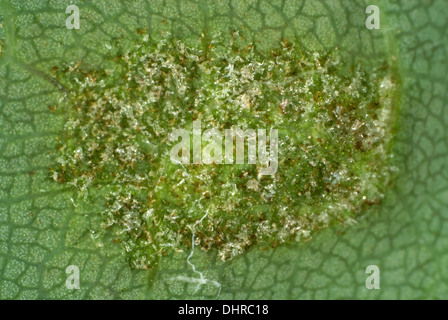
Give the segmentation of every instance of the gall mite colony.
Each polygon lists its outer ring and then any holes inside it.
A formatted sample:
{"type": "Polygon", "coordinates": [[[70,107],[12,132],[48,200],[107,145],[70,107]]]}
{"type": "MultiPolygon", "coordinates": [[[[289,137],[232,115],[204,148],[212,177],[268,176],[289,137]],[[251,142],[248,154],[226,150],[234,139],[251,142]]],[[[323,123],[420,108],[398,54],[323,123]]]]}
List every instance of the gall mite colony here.
{"type": "Polygon", "coordinates": [[[52,169],[53,178],[58,182],[72,185],[81,197],[104,199],[103,224],[123,246],[131,265],[136,268],[148,268],[154,266],[159,258],[173,250],[179,251],[191,248],[192,235],[196,246],[206,250],[215,248],[222,260],[231,259],[257,243],[265,247],[273,247],[290,240],[307,240],[316,231],[334,223],[353,222],[353,218],[367,206],[380,200],[387,182],[390,98],[394,85],[384,70],[366,73],[360,65],[352,65],[349,74],[344,74],[338,52],[324,53],[306,53],[284,41],[268,54],[259,54],[254,46],[241,47],[233,39],[225,46],[211,39],[205,50],[189,46],[169,36],[155,43],[146,35],[140,35],[137,44],[108,59],[109,67],[98,71],[76,62],[56,72],[59,81],[68,87],[66,103],[68,118],[61,141],[58,165],[52,169]],[[272,176],[259,176],[260,165],[239,164],[227,165],[183,165],[170,162],[170,133],[177,128],[191,129],[194,120],[201,120],[204,130],[209,128],[278,129],[278,172],[272,176]]]}

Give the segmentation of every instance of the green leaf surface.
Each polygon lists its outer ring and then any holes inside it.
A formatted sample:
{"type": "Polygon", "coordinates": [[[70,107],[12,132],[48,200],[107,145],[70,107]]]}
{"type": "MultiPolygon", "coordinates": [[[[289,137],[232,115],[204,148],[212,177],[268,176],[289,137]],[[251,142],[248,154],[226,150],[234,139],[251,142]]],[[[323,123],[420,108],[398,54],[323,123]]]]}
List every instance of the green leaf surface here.
{"type": "Polygon", "coordinates": [[[381,30],[369,30],[365,27],[366,7],[372,3],[364,1],[242,0],[235,1],[211,0],[150,1],[146,0],[119,1],[1,0],[0,5],[0,299],[283,299],[398,299],[448,298],[448,169],[448,120],[446,78],[448,68],[447,1],[375,1],[381,10],[381,30]],[[144,29],[155,38],[167,31],[193,44],[198,41],[200,35],[242,29],[249,41],[259,43],[261,47],[270,48],[285,38],[310,51],[338,48],[346,57],[357,56],[373,63],[380,55],[396,62],[401,87],[395,158],[400,169],[396,186],[387,193],[379,208],[360,217],[356,225],[331,228],[314,235],[309,242],[292,243],[265,250],[256,247],[230,261],[222,262],[213,250],[208,252],[196,251],[190,261],[208,280],[201,284],[187,261],[190,252],[174,253],[162,258],[157,268],[142,271],[132,270],[111,235],[94,233],[101,220],[94,205],[76,206],[77,194],[72,188],[52,182],[49,169],[55,164],[55,151],[65,120],[64,114],[51,112],[51,106],[58,106],[65,95],[51,72],[53,67],[77,61],[101,66],[110,45],[120,37],[132,42],[137,38],[136,29],[144,29]],[[74,3],[80,8],[81,30],[68,30],[65,26],[67,5],[74,3]],[[366,268],[375,264],[381,269],[381,290],[366,290],[366,268]],[[67,290],[65,268],[70,265],[80,266],[80,290],[67,290]]]}

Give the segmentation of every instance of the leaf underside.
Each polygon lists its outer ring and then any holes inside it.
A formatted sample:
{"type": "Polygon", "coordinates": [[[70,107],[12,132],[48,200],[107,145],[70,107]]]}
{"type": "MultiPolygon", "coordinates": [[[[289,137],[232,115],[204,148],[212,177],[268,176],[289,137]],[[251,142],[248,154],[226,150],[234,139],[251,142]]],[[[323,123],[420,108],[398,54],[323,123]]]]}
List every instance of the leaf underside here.
{"type": "Polygon", "coordinates": [[[366,1],[260,1],[165,1],[133,0],[125,5],[117,0],[74,1],[81,11],[81,30],[65,29],[66,8],[72,1],[6,0],[0,3],[0,299],[310,299],[331,299],[448,298],[448,275],[445,270],[448,260],[448,180],[447,97],[444,86],[448,65],[446,33],[448,29],[445,15],[448,5],[445,1],[381,1],[381,30],[365,29],[366,1]],[[310,51],[335,49],[371,61],[382,54],[397,62],[401,81],[400,114],[396,145],[396,161],[401,169],[396,187],[389,191],[377,212],[361,217],[356,226],[325,229],[306,243],[292,243],[265,250],[256,247],[231,261],[221,262],[214,252],[196,252],[191,260],[209,281],[197,288],[197,276],[187,262],[188,250],[162,257],[157,268],[141,271],[132,270],[112,236],[92,233],[100,221],[93,205],[88,208],[74,206],[75,191],[51,181],[48,170],[55,164],[55,149],[65,120],[63,115],[51,112],[51,107],[59,104],[64,92],[52,75],[53,66],[78,60],[100,66],[108,50],[107,45],[122,37],[132,42],[138,29],[144,28],[156,38],[165,30],[194,45],[201,34],[240,29],[253,41],[269,48],[285,38],[310,51]],[[378,265],[381,271],[381,290],[367,290],[365,286],[367,265],[378,265]],[[68,290],[65,285],[67,265],[76,265],[80,267],[81,290],[68,290]]]}

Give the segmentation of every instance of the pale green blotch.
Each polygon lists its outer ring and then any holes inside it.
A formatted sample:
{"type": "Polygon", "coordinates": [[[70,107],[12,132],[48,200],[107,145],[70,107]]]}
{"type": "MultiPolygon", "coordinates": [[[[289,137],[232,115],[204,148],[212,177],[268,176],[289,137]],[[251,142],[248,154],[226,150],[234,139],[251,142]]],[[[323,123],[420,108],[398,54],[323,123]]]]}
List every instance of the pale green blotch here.
{"type": "Polygon", "coordinates": [[[87,204],[90,197],[102,219],[100,231],[111,232],[124,249],[131,265],[136,268],[149,268],[155,265],[160,257],[171,251],[184,251],[192,248],[192,241],[203,250],[216,249],[221,260],[231,259],[257,243],[272,247],[288,241],[308,240],[316,231],[337,223],[354,224],[358,215],[380,202],[388,185],[393,167],[390,162],[396,81],[391,65],[383,61],[380,68],[365,67],[362,63],[352,63],[350,70],[342,61],[339,52],[306,52],[284,40],[274,50],[260,54],[253,45],[241,45],[241,33],[233,32],[227,45],[221,45],[223,37],[199,40],[205,47],[192,47],[166,34],[159,42],[141,34],[135,46],[124,45],[121,50],[119,40],[107,61],[109,68],[97,70],[76,61],[57,72],[58,80],[69,88],[61,113],[69,115],[59,148],[60,154],[57,166],[50,170],[54,181],[70,185],[78,191],[79,199],[73,199],[74,205],[87,204]],[[170,161],[170,134],[176,129],[191,129],[194,120],[202,120],[203,129],[216,128],[221,131],[237,126],[243,129],[264,129],[275,128],[279,130],[279,170],[274,176],[259,176],[261,165],[181,165],[170,161]]]}

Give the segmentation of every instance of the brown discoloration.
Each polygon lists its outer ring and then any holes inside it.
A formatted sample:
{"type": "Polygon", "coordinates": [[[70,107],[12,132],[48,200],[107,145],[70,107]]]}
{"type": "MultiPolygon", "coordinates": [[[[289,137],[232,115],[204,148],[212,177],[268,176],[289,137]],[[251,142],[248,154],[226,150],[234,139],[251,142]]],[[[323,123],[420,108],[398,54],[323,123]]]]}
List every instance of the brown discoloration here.
{"type": "MultiPolygon", "coordinates": [[[[133,267],[144,269],[156,265],[158,257],[168,254],[168,250],[180,250],[192,247],[191,238],[195,239],[199,250],[217,249],[222,260],[231,259],[257,243],[265,243],[267,248],[274,248],[286,241],[306,241],[315,232],[337,222],[343,223],[367,206],[376,203],[381,191],[362,199],[369,191],[369,185],[384,182],[381,169],[385,155],[372,143],[364,142],[381,123],[371,121],[384,106],[375,104],[378,94],[367,88],[348,87],[349,79],[335,71],[338,60],[327,53],[303,53],[285,38],[278,47],[262,56],[254,49],[255,44],[241,46],[236,43],[242,37],[235,32],[228,36],[230,43],[221,48],[219,60],[211,39],[199,38],[201,48],[189,47],[178,39],[169,38],[154,44],[143,28],[136,31],[140,42],[109,61],[121,71],[89,70],[79,62],[64,70],[51,70],[57,77],[73,86],[67,98],[69,119],[59,150],[62,159],[52,178],[61,183],[69,183],[87,197],[92,188],[108,186],[94,192],[105,192],[105,209],[102,215],[109,229],[120,229],[122,235],[117,240],[130,248],[126,252],[133,267]],[[203,121],[202,130],[213,127],[222,130],[243,124],[247,128],[280,128],[279,171],[273,176],[260,176],[261,165],[175,164],[168,159],[172,143],[169,136],[174,128],[186,128],[196,119],[203,121]],[[355,166],[360,161],[379,177],[370,181],[355,166]]],[[[384,145],[385,137],[376,135],[375,140],[384,145]]],[[[361,77],[353,72],[352,77],[361,77]]]]}

